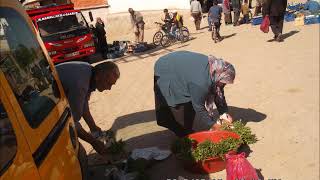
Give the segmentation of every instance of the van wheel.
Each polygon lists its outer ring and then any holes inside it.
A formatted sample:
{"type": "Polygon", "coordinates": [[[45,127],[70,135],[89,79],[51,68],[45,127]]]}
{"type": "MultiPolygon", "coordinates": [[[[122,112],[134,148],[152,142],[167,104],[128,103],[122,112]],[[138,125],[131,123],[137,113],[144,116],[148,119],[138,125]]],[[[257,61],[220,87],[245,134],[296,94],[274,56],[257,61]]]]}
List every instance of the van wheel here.
{"type": "Polygon", "coordinates": [[[79,147],[78,158],[81,168],[82,180],[88,180],[88,160],[86,152],[84,148],[80,142],[79,143],[79,147]]]}

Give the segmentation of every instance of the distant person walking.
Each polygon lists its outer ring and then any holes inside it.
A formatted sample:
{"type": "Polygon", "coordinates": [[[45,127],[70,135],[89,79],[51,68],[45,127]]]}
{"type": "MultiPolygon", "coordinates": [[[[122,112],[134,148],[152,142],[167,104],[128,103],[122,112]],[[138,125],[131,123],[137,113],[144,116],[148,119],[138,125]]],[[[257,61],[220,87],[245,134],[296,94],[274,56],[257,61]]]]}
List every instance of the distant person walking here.
{"type": "Polygon", "coordinates": [[[233,26],[235,26],[239,25],[238,21],[239,21],[241,6],[240,0],[231,0],[234,14],[234,17],[233,26]]]}
{"type": "Polygon", "coordinates": [[[137,11],[135,11],[131,8],[129,8],[128,11],[130,13],[131,17],[131,21],[133,28],[135,36],[135,41],[138,43],[142,43],[144,40],[144,26],[145,22],[143,21],[143,17],[141,13],[137,11]]]}
{"type": "Polygon", "coordinates": [[[241,6],[241,11],[243,15],[243,18],[242,23],[244,24],[248,24],[250,22],[250,18],[249,15],[250,11],[249,7],[248,0],[244,0],[244,2],[241,6]]]}
{"type": "Polygon", "coordinates": [[[222,11],[223,11],[221,6],[218,5],[218,1],[216,0],[214,0],[213,3],[214,3],[212,7],[210,9],[208,13],[208,17],[210,17],[212,25],[213,25],[215,29],[214,38],[216,42],[216,40],[220,41],[222,40],[222,36],[221,38],[220,33],[221,19],[222,11]]]}
{"type": "Polygon", "coordinates": [[[264,0],[256,0],[256,4],[254,14],[254,16],[258,16],[262,11],[263,3],[264,0]]]}
{"type": "Polygon", "coordinates": [[[266,0],[266,4],[264,6],[265,10],[262,11],[265,13],[264,16],[268,15],[270,19],[270,25],[272,30],[274,34],[274,39],[279,42],[283,41],[282,36],[284,16],[286,11],[287,4],[287,0],[266,0]]]}
{"type": "Polygon", "coordinates": [[[200,2],[196,0],[194,0],[191,2],[190,9],[192,18],[193,17],[196,29],[196,30],[200,30],[200,26],[202,17],[202,8],[200,2]]]}
{"type": "Polygon", "coordinates": [[[106,56],[106,54],[108,50],[106,36],[105,25],[101,18],[99,16],[96,20],[95,31],[98,41],[98,48],[100,52],[101,52],[103,56],[106,56]]]}
{"type": "Polygon", "coordinates": [[[223,0],[223,10],[225,23],[226,25],[231,24],[232,24],[232,18],[230,4],[230,0],[223,0]]]}

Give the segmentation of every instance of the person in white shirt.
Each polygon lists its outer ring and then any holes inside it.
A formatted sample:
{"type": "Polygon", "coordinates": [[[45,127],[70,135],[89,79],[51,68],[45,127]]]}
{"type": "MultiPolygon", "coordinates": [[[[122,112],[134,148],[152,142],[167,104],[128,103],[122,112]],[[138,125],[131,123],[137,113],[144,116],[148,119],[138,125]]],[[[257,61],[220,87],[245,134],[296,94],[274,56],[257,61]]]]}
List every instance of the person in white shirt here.
{"type": "Polygon", "coordinates": [[[196,0],[193,0],[191,3],[190,8],[191,16],[193,17],[196,29],[196,30],[200,30],[200,26],[202,17],[202,8],[200,2],[196,0]]]}

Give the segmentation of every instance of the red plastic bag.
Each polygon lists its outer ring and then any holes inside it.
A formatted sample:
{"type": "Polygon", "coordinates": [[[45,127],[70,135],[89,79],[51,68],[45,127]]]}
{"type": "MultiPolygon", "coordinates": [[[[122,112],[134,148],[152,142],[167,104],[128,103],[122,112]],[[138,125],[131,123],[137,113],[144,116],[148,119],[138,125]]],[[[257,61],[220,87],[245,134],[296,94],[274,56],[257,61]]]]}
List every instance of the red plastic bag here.
{"type": "Polygon", "coordinates": [[[260,30],[265,33],[268,33],[269,31],[270,21],[269,16],[266,15],[263,20],[260,26],[260,30]]]}
{"type": "Polygon", "coordinates": [[[240,154],[230,155],[232,154],[226,154],[226,164],[227,180],[259,180],[257,173],[255,169],[249,162],[245,157],[245,153],[244,152],[240,154]]]}

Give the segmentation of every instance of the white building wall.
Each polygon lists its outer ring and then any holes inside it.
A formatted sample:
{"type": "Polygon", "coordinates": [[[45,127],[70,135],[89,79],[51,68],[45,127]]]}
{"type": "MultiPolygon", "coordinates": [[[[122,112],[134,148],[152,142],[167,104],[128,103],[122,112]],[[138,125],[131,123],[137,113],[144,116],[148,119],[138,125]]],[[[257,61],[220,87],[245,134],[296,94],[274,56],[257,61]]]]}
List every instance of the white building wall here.
{"type": "Polygon", "coordinates": [[[190,7],[190,1],[188,0],[108,0],[108,4],[110,5],[109,9],[109,13],[127,12],[128,8],[132,8],[135,10],[142,11],[157,10],[161,10],[166,8],[171,9],[189,9],[190,7]]]}
{"type": "Polygon", "coordinates": [[[127,34],[133,34],[133,32],[130,20],[130,16],[128,12],[128,8],[133,8],[133,9],[141,12],[144,18],[145,23],[145,29],[149,29],[158,27],[153,23],[156,21],[161,21],[161,17],[163,16],[163,9],[167,8],[169,11],[174,9],[184,16],[186,22],[189,18],[189,11],[190,7],[189,0],[108,0],[109,7],[104,7],[88,9],[81,9],[82,12],[88,23],[95,25],[97,16],[99,17],[105,22],[106,28],[107,36],[113,36],[120,37],[127,34]],[[90,21],[89,14],[91,10],[94,20],[93,22],[90,21]]]}

